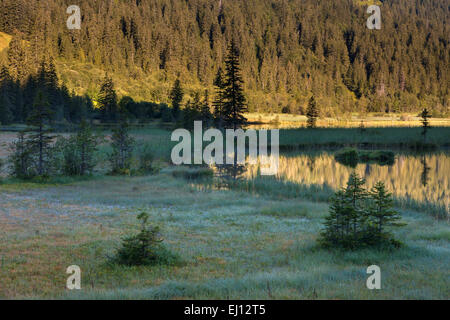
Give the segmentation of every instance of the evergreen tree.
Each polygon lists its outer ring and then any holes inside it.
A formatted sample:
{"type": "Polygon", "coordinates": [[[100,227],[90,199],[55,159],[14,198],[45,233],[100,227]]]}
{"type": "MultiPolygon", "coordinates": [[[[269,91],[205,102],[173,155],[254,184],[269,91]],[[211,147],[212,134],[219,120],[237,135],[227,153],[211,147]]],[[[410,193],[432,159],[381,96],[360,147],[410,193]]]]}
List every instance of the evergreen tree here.
{"type": "MultiPolygon", "coordinates": [[[[122,89],[138,100],[146,97],[141,89],[145,84],[153,101],[168,99],[162,87],[169,78],[189,79],[189,83],[207,86],[212,81],[224,55],[223,49],[232,38],[236,39],[236,46],[242,48],[239,61],[248,94],[248,107],[256,111],[274,112],[279,110],[279,103],[286,105],[302,104],[301,98],[313,91],[325,114],[339,114],[370,109],[374,111],[419,112],[418,106],[424,103],[434,107],[432,111],[444,116],[448,115],[448,39],[447,7],[432,4],[437,1],[393,1],[383,3],[391,14],[383,18],[388,32],[378,34],[368,33],[364,23],[354,23],[367,19],[366,14],[359,5],[349,5],[350,0],[342,1],[331,6],[325,1],[308,0],[294,1],[254,0],[251,5],[243,6],[240,1],[228,1],[219,6],[210,4],[211,0],[197,0],[191,5],[187,5],[185,0],[162,0],[157,2],[148,0],[123,0],[108,6],[107,10],[98,10],[96,2],[80,0],[84,19],[93,22],[85,33],[68,32],[64,22],[52,23],[50,17],[61,17],[58,13],[66,1],[56,0],[44,5],[39,0],[1,0],[0,5],[0,31],[14,36],[5,55],[13,79],[23,86],[31,75],[36,78],[35,72],[43,57],[55,56],[55,66],[64,64],[67,75],[62,75],[68,82],[69,92],[75,87],[85,89],[90,86],[89,73],[83,66],[91,63],[122,79],[122,89]],[[133,78],[133,86],[125,81],[129,77],[133,78]],[[153,83],[144,83],[149,78],[157,80],[153,83]],[[80,77],[70,76],[78,72],[80,77]]],[[[23,95],[23,103],[12,102],[16,111],[24,106],[23,112],[12,112],[21,121],[25,121],[36,92],[23,95]]],[[[41,88],[48,97],[55,119],[61,118],[61,96],[54,97],[41,88]]],[[[46,72],[52,73],[51,61],[47,59],[46,72]]]]}
{"type": "Polygon", "coordinates": [[[138,234],[127,237],[122,240],[122,246],[118,249],[113,261],[119,264],[130,266],[137,265],[137,266],[148,265],[175,264],[178,260],[178,256],[172,253],[162,244],[163,240],[161,237],[159,227],[149,225],[149,216],[146,212],[142,212],[137,217],[141,224],[141,228],[138,234]]]}
{"type": "Polygon", "coordinates": [[[400,223],[401,217],[400,213],[393,209],[393,205],[392,194],[387,192],[384,182],[378,182],[372,189],[370,193],[371,198],[373,202],[372,206],[369,213],[371,225],[374,229],[374,237],[375,241],[379,241],[382,239],[387,239],[392,238],[392,235],[386,231],[386,228],[391,227],[400,227],[405,225],[404,223],[400,223]]]}
{"type": "Polygon", "coordinates": [[[12,106],[6,94],[0,92],[0,124],[2,125],[6,125],[11,123],[13,119],[13,116],[11,111],[12,107],[12,106]]]}
{"type": "Polygon", "coordinates": [[[24,40],[20,34],[12,39],[9,45],[8,54],[8,61],[9,69],[14,80],[16,80],[22,83],[26,80],[26,76],[29,74],[28,61],[28,56],[26,50],[25,43],[24,45],[24,40]]]}
{"type": "Polygon", "coordinates": [[[229,47],[228,55],[225,62],[226,64],[226,71],[225,80],[223,86],[223,114],[225,127],[236,129],[246,124],[248,120],[244,117],[243,113],[247,111],[246,99],[244,95],[243,87],[243,83],[239,61],[239,51],[234,41],[232,41],[229,47]]]}
{"type": "Polygon", "coordinates": [[[132,154],[134,149],[135,141],[129,134],[128,124],[124,121],[121,121],[116,128],[113,133],[111,137],[111,146],[113,150],[110,159],[113,174],[129,174],[131,166],[132,154]]]}
{"type": "Polygon", "coordinates": [[[25,138],[25,132],[22,131],[18,133],[17,141],[12,142],[10,146],[11,154],[8,159],[8,161],[11,165],[11,175],[18,178],[22,179],[29,178],[33,176],[32,169],[32,158],[31,151],[29,147],[25,138]]]}
{"type": "Polygon", "coordinates": [[[211,123],[212,117],[209,101],[209,95],[208,90],[205,90],[204,99],[201,109],[201,119],[205,127],[209,127],[211,123]]]}
{"type": "Polygon", "coordinates": [[[348,243],[351,239],[349,231],[350,229],[350,221],[348,213],[348,203],[344,191],[340,189],[331,199],[330,209],[330,213],[325,219],[324,225],[325,227],[321,234],[321,243],[326,246],[331,245],[338,246],[342,243],[348,243]]]}
{"type": "Polygon", "coordinates": [[[72,176],[78,175],[81,176],[92,173],[95,166],[95,153],[98,149],[97,148],[99,138],[93,133],[91,128],[86,121],[82,121],[76,134],[67,139],[63,138],[59,141],[62,150],[63,160],[63,164],[62,168],[64,174],[72,176]]]}
{"type": "Polygon", "coordinates": [[[190,100],[189,99],[186,103],[186,104],[183,111],[182,127],[186,129],[192,129],[193,127],[193,122],[195,118],[195,110],[193,107],[192,101],[190,100]]]}
{"type": "Polygon", "coordinates": [[[422,134],[424,141],[425,142],[426,142],[427,134],[430,128],[429,118],[431,118],[431,116],[427,109],[428,108],[425,108],[420,115],[422,124],[422,134]]]}
{"type": "Polygon", "coordinates": [[[307,127],[310,128],[316,128],[317,120],[317,119],[319,116],[319,114],[317,104],[315,99],[314,96],[312,96],[309,101],[307,111],[306,113],[307,117],[307,127]]]}
{"type": "Polygon", "coordinates": [[[213,103],[214,109],[214,120],[217,127],[222,128],[224,124],[224,114],[223,110],[224,106],[224,87],[225,89],[224,81],[224,77],[223,70],[219,67],[216,77],[214,81],[214,85],[216,88],[216,93],[215,98],[213,103]]]}
{"type": "Polygon", "coordinates": [[[103,81],[99,94],[99,98],[98,100],[102,118],[103,121],[116,121],[118,117],[117,95],[114,88],[114,84],[111,78],[106,75],[103,81]]]}
{"type": "Polygon", "coordinates": [[[199,92],[195,92],[193,100],[189,100],[186,104],[185,108],[183,111],[183,127],[187,129],[193,129],[194,127],[194,122],[197,121],[202,120],[201,117],[201,112],[202,104],[200,98],[199,92]]]}
{"type": "Polygon", "coordinates": [[[183,90],[181,86],[181,82],[178,78],[175,82],[173,87],[170,93],[170,98],[172,106],[172,111],[174,119],[177,120],[179,116],[180,112],[181,102],[182,104],[184,94],[183,90]]]}
{"type": "Polygon", "coordinates": [[[383,233],[385,227],[392,226],[397,226],[398,222],[401,218],[400,214],[394,210],[392,210],[393,204],[392,194],[387,192],[384,182],[377,182],[375,186],[372,189],[370,194],[374,203],[370,216],[374,223],[379,234],[383,233]]]}
{"type": "Polygon", "coordinates": [[[59,82],[56,70],[52,57],[47,64],[45,61],[42,62],[38,77],[38,86],[44,90],[44,93],[49,101],[51,109],[56,117],[56,119],[60,121],[64,118],[64,112],[62,102],[61,94],[59,86],[59,82]]]}
{"type": "Polygon", "coordinates": [[[353,233],[354,238],[357,238],[359,233],[362,229],[365,222],[366,214],[365,208],[367,205],[368,193],[364,186],[366,182],[364,179],[360,178],[356,172],[352,172],[347,183],[345,194],[350,205],[348,208],[349,218],[351,223],[350,227],[353,233]]]}
{"type": "Polygon", "coordinates": [[[27,140],[27,143],[33,156],[35,156],[36,170],[36,174],[39,176],[45,176],[50,172],[51,166],[51,145],[52,137],[49,135],[52,130],[48,128],[48,124],[51,120],[52,116],[52,111],[50,110],[48,100],[41,91],[38,91],[33,106],[31,113],[27,120],[27,123],[30,127],[29,131],[31,132],[27,140]]]}
{"type": "Polygon", "coordinates": [[[391,245],[398,247],[401,243],[394,239],[390,233],[385,230],[389,227],[399,227],[405,225],[399,222],[400,216],[396,211],[392,209],[393,204],[392,195],[387,192],[384,183],[378,182],[369,193],[364,187],[365,181],[359,177],[356,173],[352,173],[345,189],[336,192],[335,196],[331,199],[330,214],[326,217],[319,241],[323,245],[327,247],[331,246],[352,249],[362,248],[368,246],[391,245]]]}
{"type": "Polygon", "coordinates": [[[14,111],[14,91],[13,82],[6,67],[2,67],[0,71],[0,124],[10,124],[14,119],[13,113],[14,111]]]}

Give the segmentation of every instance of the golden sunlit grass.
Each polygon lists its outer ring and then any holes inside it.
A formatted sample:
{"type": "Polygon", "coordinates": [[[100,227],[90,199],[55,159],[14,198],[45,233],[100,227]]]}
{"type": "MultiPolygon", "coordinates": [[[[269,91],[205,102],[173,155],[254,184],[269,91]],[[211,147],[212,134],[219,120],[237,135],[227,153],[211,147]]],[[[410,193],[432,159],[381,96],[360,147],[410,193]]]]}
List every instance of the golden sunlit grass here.
{"type": "MultiPolygon", "coordinates": [[[[415,114],[411,114],[391,115],[381,116],[374,114],[369,114],[363,118],[358,115],[354,115],[337,118],[327,118],[317,120],[317,126],[324,128],[359,128],[363,122],[365,128],[396,127],[418,127],[422,126],[420,118],[415,114]]],[[[306,127],[307,117],[302,115],[284,114],[249,113],[245,115],[249,121],[257,124],[250,126],[253,128],[271,128],[275,127],[280,129],[299,128],[306,127]]],[[[450,127],[450,118],[433,118],[428,121],[430,121],[431,126],[440,127],[450,127]]]]}

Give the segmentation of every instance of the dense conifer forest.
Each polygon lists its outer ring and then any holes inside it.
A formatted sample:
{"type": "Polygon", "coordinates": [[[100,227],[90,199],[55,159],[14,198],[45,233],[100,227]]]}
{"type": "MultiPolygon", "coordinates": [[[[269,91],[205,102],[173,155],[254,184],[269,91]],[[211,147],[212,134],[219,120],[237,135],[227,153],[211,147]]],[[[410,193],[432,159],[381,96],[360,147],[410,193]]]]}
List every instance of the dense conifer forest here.
{"type": "MultiPolygon", "coordinates": [[[[233,39],[238,52],[248,111],[306,114],[310,99],[313,95],[322,116],[334,117],[347,112],[418,112],[426,107],[435,116],[448,116],[450,63],[449,26],[450,4],[444,0],[379,1],[382,13],[382,30],[367,30],[367,1],[345,0],[165,0],[76,1],[81,9],[81,30],[68,30],[66,23],[69,16],[66,11],[72,1],[0,0],[0,32],[11,37],[9,44],[0,53],[0,123],[25,122],[38,90],[45,93],[56,120],[78,121],[99,103],[117,103],[118,109],[126,103],[136,103],[136,117],[164,116],[165,107],[172,108],[170,95],[175,82],[178,78],[185,93],[181,108],[185,108],[188,102],[209,90],[211,103],[216,99],[214,85],[219,70],[224,69],[229,46],[233,39]]],[[[110,120],[115,120],[112,115],[102,115],[110,120]]]]}

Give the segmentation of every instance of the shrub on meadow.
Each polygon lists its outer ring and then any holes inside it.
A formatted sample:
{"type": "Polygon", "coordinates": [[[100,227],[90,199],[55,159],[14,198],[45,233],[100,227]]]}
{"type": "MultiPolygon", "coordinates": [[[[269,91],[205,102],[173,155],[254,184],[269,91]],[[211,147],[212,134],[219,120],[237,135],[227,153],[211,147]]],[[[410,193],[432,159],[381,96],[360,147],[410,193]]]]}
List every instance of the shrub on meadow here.
{"type": "Polygon", "coordinates": [[[92,173],[96,164],[95,153],[99,150],[97,148],[100,138],[93,133],[91,128],[84,122],[82,122],[76,134],[68,138],[59,138],[56,144],[57,149],[60,150],[61,158],[61,170],[63,174],[70,176],[81,176],[92,173]]]}
{"type": "Polygon", "coordinates": [[[357,249],[366,247],[383,246],[388,246],[399,247],[402,243],[395,239],[389,229],[393,227],[400,227],[406,225],[400,222],[401,217],[399,213],[393,209],[393,204],[392,195],[386,191],[384,183],[379,182],[374,186],[370,192],[365,189],[365,180],[360,178],[356,173],[352,173],[345,189],[337,191],[331,200],[330,213],[327,217],[324,224],[325,227],[321,234],[319,241],[324,247],[340,247],[346,249],[357,249]]]}
{"type": "Polygon", "coordinates": [[[118,249],[113,261],[118,264],[130,266],[172,265],[178,262],[179,260],[177,256],[171,252],[162,244],[163,240],[160,235],[160,229],[156,226],[149,226],[148,222],[149,216],[146,212],[142,212],[137,218],[141,224],[141,229],[139,233],[122,239],[122,246],[118,249]]]}

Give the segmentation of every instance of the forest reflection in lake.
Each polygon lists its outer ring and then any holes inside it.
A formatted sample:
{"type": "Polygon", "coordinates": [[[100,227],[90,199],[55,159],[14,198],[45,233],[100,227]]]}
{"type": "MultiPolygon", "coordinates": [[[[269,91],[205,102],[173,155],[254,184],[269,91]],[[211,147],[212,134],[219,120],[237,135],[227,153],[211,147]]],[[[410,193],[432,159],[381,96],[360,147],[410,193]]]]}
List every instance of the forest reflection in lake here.
{"type": "MultiPolygon", "coordinates": [[[[366,179],[369,189],[378,181],[383,181],[396,198],[437,205],[448,212],[449,204],[450,174],[450,152],[441,152],[423,155],[402,153],[397,154],[394,164],[390,166],[371,163],[367,164],[358,164],[355,169],[339,163],[335,160],[333,152],[322,152],[300,153],[291,153],[280,155],[279,169],[276,179],[306,185],[322,185],[330,187],[336,190],[344,186],[353,170],[366,179]]],[[[247,179],[252,179],[258,175],[258,166],[249,166],[243,176],[247,179]]]]}

